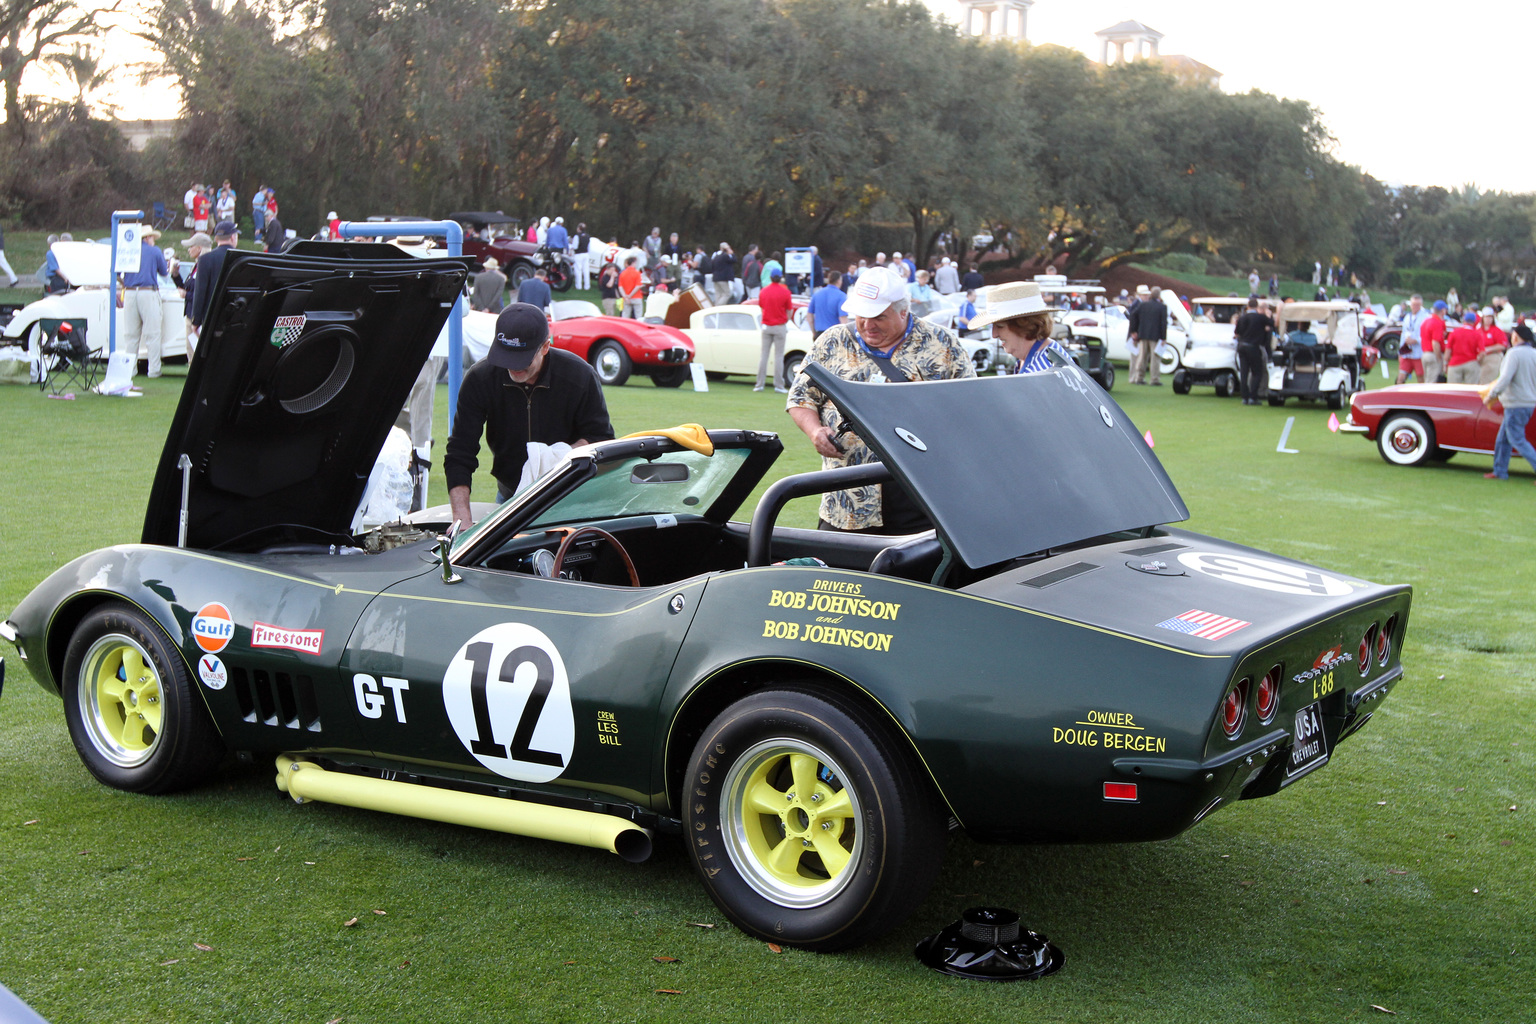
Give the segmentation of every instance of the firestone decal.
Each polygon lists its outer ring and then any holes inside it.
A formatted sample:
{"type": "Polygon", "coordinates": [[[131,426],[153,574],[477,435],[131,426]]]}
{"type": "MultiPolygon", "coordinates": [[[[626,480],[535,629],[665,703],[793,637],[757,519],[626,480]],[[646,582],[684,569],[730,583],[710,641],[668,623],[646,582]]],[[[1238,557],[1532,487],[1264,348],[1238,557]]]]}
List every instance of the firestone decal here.
{"type": "Polygon", "coordinates": [[[279,648],[319,656],[322,650],[324,630],[300,630],[288,629],[256,621],[252,627],[252,634],[250,644],[251,648],[279,648]]]}
{"type": "Polygon", "coordinates": [[[1304,566],[1289,564],[1251,556],[1222,554],[1213,552],[1189,552],[1178,556],[1179,562],[1190,569],[1221,580],[1268,591],[1304,596],[1323,597],[1339,597],[1351,594],[1354,588],[1346,581],[1304,566]]]}
{"type": "Polygon", "coordinates": [[[192,620],[190,630],[197,644],[204,652],[212,654],[222,651],[233,637],[234,625],[228,609],[222,603],[210,602],[201,607],[192,620]]]}
{"type": "Polygon", "coordinates": [[[575,727],[568,675],[557,646],[539,630],[524,623],[501,623],[480,631],[461,646],[448,665],[443,680],[443,703],[452,727],[467,750],[485,768],[507,778],[538,783],[553,781],[565,772],[574,750],[575,727]]]}

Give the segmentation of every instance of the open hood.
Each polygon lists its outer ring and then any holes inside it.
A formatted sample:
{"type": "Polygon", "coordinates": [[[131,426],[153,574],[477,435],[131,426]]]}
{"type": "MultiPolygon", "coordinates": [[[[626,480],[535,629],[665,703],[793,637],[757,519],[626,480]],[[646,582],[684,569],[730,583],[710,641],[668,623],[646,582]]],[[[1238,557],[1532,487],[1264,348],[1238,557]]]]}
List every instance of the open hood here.
{"type": "Polygon", "coordinates": [[[282,255],[230,251],[213,289],[210,308],[152,486],[143,533],[144,543],[176,545],[184,476],[177,463],[188,455],[187,545],[195,548],[248,550],[281,542],[344,542],[377,456],[433,343],[460,293],[467,271],[467,260],[414,260],[390,245],[329,243],[282,255]]]}
{"type": "Polygon", "coordinates": [[[903,383],[854,383],[841,379],[816,363],[807,363],[804,370],[927,513],[950,548],[965,564],[976,568],[1106,534],[1188,519],[1188,510],[1157,458],[1121,408],[1079,368],[1070,366],[1039,374],[903,383]]]}
{"type": "Polygon", "coordinates": [[[85,241],[60,242],[53,243],[50,248],[59,265],[60,271],[73,287],[108,287],[111,277],[111,248],[110,244],[85,241]]]}

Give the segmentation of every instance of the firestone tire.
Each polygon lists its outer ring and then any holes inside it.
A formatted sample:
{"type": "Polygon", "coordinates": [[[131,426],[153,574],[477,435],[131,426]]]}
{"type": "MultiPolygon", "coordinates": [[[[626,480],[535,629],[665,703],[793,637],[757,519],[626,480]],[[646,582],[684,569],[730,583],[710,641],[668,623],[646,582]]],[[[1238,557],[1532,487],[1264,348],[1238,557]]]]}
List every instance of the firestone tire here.
{"type": "Polygon", "coordinates": [[[632,361],[622,345],[612,340],[604,340],[590,350],[589,359],[597,374],[601,383],[606,386],[623,386],[632,374],[632,361]]]}
{"type": "Polygon", "coordinates": [[[85,766],[98,780],[114,788],[141,793],[166,793],[185,789],[206,779],[224,755],[224,746],[193,683],[184,659],[161,629],[149,616],[125,604],[111,603],[94,610],[76,628],[66,652],[62,682],[65,714],[70,736],[85,766]]]}
{"type": "Polygon", "coordinates": [[[1388,416],[1378,428],[1378,448],[1384,460],[1395,465],[1406,466],[1420,466],[1431,460],[1437,446],[1433,424],[1420,413],[1395,413],[1388,416]]]}
{"type": "Polygon", "coordinates": [[[891,737],[887,726],[857,705],[825,693],[786,689],[756,693],[729,707],[709,725],[695,747],[685,779],[684,824],[690,855],[710,897],[739,928],[754,936],[820,952],[853,947],[883,935],[921,904],[941,865],[945,843],[938,798],[910,752],[891,737]]]}

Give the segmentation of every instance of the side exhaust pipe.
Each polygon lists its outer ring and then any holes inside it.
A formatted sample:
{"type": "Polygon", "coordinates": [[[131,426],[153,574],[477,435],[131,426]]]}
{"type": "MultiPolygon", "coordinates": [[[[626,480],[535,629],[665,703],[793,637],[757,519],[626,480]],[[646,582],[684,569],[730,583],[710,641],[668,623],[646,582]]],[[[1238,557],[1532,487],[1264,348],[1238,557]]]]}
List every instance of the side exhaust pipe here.
{"type": "Polygon", "coordinates": [[[633,864],[648,860],[653,849],[651,832],[617,816],[335,772],[331,772],[312,762],[299,761],[285,755],[277,759],[277,786],[299,803],[313,801],[384,812],[606,850],[633,864]]]}

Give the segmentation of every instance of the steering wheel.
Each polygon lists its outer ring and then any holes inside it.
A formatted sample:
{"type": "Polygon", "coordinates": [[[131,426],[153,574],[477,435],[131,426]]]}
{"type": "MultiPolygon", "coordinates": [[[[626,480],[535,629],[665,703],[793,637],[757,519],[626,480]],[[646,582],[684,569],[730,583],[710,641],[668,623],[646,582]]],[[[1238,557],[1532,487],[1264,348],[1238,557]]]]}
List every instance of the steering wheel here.
{"type": "Polygon", "coordinates": [[[637,588],[641,585],[631,557],[616,537],[601,528],[589,525],[569,530],[565,535],[556,552],[552,572],[552,578],[559,578],[565,558],[574,541],[585,534],[595,534],[609,543],[620,555],[626,568],[631,586],[637,588]]]}

